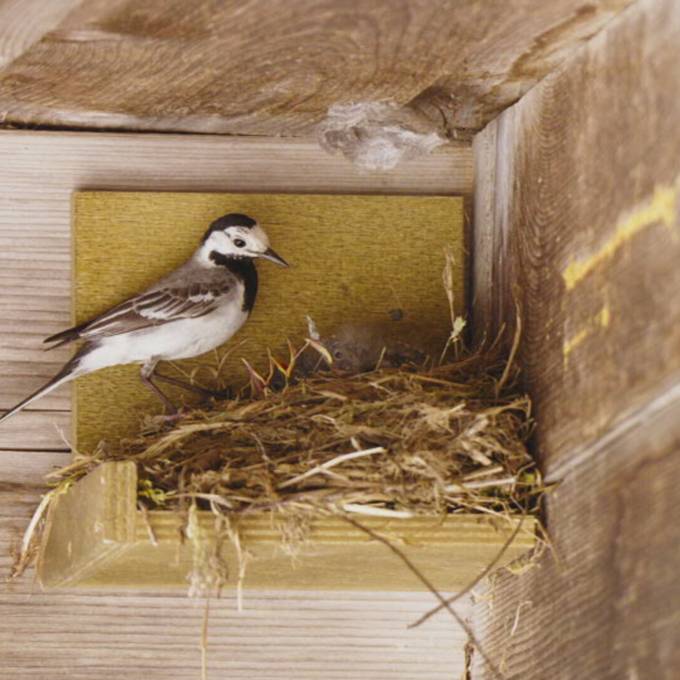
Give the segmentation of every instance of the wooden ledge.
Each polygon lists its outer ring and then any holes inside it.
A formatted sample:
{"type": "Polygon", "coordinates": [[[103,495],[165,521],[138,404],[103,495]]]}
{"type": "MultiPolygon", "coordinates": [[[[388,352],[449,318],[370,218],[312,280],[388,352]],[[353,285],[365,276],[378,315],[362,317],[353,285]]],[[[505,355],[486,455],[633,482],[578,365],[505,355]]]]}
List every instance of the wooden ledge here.
{"type": "MultiPolygon", "coordinates": [[[[186,587],[196,558],[192,543],[182,535],[183,519],[172,511],[152,511],[144,515],[137,507],[137,473],[133,462],[112,462],[103,464],[56,500],[50,511],[44,547],[38,566],[38,577],[43,587],[186,587]]],[[[255,589],[285,589],[415,591],[424,589],[421,583],[387,547],[339,518],[322,518],[313,524],[308,540],[293,558],[283,550],[278,529],[267,515],[240,520],[239,530],[244,546],[250,554],[244,586],[255,589]]],[[[438,588],[445,592],[459,590],[476,577],[496,555],[520,519],[501,524],[493,518],[479,515],[452,515],[446,518],[387,519],[361,516],[364,525],[394,541],[438,588]]],[[[535,518],[526,517],[523,528],[505,554],[500,565],[507,564],[535,546],[535,518]]],[[[206,545],[215,545],[214,517],[209,512],[198,512],[198,526],[206,545]]],[[[230,542],[225,542],[220,553],[234,577],[238,572],[236,553],[230,542]]]]}

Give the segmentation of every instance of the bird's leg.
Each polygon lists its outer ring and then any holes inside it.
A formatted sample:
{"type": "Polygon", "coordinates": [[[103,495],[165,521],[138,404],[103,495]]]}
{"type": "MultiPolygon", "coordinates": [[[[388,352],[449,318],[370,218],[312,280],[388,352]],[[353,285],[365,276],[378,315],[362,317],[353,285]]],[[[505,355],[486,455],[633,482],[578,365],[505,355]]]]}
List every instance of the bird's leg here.
{"type": "Polygon", "coordinates": [[[227,399],[231,398],[231,390],[228,388],[224,390],[210,390],[206,388],[186,382],[176,378],[155,373],[154,374],[155,379],[184,389],[209,398],[212,397],[220,399],[227,399]]]}
{"type": "Polygon", "coordinates": [[[143,364],[140,373],[140,377],[144,385],[154,393],[163,403],[168,413],[174,415],[178,413],[177,408],[152,380],[155,368],[158,361],[157,359],[153,359],[143,364]]]}

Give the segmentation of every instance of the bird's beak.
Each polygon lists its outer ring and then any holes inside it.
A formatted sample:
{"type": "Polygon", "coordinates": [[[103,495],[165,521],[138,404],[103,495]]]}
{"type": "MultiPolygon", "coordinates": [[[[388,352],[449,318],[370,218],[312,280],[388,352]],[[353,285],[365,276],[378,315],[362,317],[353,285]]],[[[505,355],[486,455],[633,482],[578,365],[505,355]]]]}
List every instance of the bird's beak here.
{"type": "Polygon", "coordinates": [[[266,251],[260,254],[260,257],[271,261],[284,267],[288,267],[289,265],[284,259],[275,252],[272,248],[268,248],[266,251]]]}

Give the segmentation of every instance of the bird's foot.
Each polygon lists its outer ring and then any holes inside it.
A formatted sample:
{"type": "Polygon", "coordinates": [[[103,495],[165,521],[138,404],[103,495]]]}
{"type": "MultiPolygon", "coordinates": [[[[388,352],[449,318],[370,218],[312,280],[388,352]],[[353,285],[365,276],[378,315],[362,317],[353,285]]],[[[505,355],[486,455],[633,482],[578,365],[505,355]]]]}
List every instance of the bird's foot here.
{"type": "Polygon", "coordinates": [[[156,373],[154,376],[155,379],[175,386],[200,395],[206,398],[212,398],[220,400],[231,399],[234,397],[231,388],[226,388],[222,390],[214,390],[210,389],[172,377],[156,373]]]}

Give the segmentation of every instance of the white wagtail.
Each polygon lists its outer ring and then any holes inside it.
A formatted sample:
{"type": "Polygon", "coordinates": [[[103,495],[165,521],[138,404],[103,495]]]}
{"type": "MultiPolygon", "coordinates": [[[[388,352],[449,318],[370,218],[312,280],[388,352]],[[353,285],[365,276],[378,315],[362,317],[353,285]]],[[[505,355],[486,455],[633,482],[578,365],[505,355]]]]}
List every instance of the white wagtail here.
{"type": "MultiPolygon", "coordinates": [[[[141,379],[173,412],[175,408],[152,380],[158,361],[193,357],[212,350],[230,339],[246,321],[254,305],[258,287],[258,275],[253,259],[261,257],[286,267],[288,263],[271,249],[267,235],[254,219],[242,214],[231,213],[215,220],[205,234],[200,245],[189,260],[146,290],[114,307],[93,319],[47,338],[44,342],[52,345],[49,350],[81,339],[84,343],[71,360],[45,385],[0,417],[0,422],[67,381],[109,366],[141,362],[141,379]]],[[[157,374],[156,378],[202,392],[206,391],[157,374]]]]}

